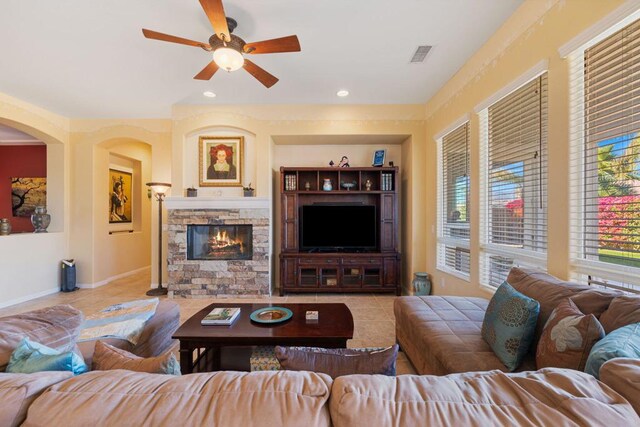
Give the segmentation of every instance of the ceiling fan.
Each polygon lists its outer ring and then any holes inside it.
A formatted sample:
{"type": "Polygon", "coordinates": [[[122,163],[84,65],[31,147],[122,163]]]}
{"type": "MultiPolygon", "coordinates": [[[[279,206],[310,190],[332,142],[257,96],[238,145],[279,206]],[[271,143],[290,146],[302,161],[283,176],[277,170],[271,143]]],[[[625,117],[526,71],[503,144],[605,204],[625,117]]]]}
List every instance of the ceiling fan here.
{"type": "Polygon", "coordinates": [[[222,0],[199,0],[215,32],[209,39],[209,43],[204,43],[145,29],[141,30],[146,38],[198,47],[213,53],[213,60],[200,71],[193,79],[208,80],[221,68],[229,72],[236,70],[242,67],[265,86],[269,88],[279,81],[278,79],[248,59],[244,58],[243,54],[259,54],[293,52],[301,51],[299,41],[296,35],[250,43],[246,43],[242,38],[232,34],[237,25],[236,21],[225,16],[222,0]]]}

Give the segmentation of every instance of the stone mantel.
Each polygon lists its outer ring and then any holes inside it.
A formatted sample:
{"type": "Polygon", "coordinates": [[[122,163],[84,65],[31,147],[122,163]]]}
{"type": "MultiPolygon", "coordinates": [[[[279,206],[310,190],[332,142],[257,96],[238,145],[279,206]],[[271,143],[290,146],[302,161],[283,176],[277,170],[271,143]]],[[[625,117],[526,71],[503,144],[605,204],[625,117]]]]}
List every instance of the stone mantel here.
{"type": "Polygon", "coordinates": [[[225,198],[219,197],[167,197],[165,200],[165,205],[168,210],[177,209],[266,209],[271,209],[271,203],[268,198],[246,197],[229,197],[225,198]]]}

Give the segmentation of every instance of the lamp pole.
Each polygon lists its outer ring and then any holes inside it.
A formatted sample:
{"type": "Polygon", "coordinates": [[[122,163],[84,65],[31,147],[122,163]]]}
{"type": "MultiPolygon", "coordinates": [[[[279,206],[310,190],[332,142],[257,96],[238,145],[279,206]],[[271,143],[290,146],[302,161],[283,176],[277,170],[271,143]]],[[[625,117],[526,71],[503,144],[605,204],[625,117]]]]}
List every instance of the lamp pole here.
{"type": "Polygon", "coordinates": [[[146,184],[148,186],[152,189],[158,201],[159,210],[158,215],[158,287],[148,290],[145,295],[152,296],[160,296],[167,295],[168,290],[162,286],[162,269],[163,265],[162,258],[163,249],[162,244],[162,205],[166,192],[171,186],[172,184],[151,182],[146,184]]]}

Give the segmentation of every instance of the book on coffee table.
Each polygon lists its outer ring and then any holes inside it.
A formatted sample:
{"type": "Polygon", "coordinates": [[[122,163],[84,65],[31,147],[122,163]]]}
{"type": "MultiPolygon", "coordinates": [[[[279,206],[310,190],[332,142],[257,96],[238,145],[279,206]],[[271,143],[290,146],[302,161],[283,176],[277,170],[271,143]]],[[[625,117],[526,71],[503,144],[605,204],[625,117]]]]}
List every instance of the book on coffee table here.
{"type": "Polygon", "coordinates": [[[221,308],[215,308],[201,320],[201,325],[228,325],[232,324],[235,319],[239,316],[240,312],[240,307],[223,307],[221,308]]]}

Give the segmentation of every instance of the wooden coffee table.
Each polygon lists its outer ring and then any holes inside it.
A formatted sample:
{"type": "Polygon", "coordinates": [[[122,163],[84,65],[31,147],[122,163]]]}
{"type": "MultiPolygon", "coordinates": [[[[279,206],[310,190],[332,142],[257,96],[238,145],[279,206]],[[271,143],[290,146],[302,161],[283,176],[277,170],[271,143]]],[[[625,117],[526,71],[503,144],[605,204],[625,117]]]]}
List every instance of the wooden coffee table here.
{"type": "Polygon", "coordinates": [[[248,346],[263,345],[310,346],[332,348],[346,348],[347,339],[352,339],[354,326],[352,314],[345,304],[339,303],[249,304],[235,303],[214,303],[198,312],[179,327],[172,337],[180,341],[180,360],[182,374],[215,370],[220,370],[220,349],[225,346],[248,346]],[[286,307],[293,312],[292,318],[281,323],[266,324],[256,323],[250,319],[250,314],[260,308],[270,306],[286,307]],[[241,313],[232,325],[203,326],[199,323],[214,307],[241,307],[241,313]],[[307,322],[305,316],[306,311],[319,311],[319,318],[317,322],[307,322]]]}

